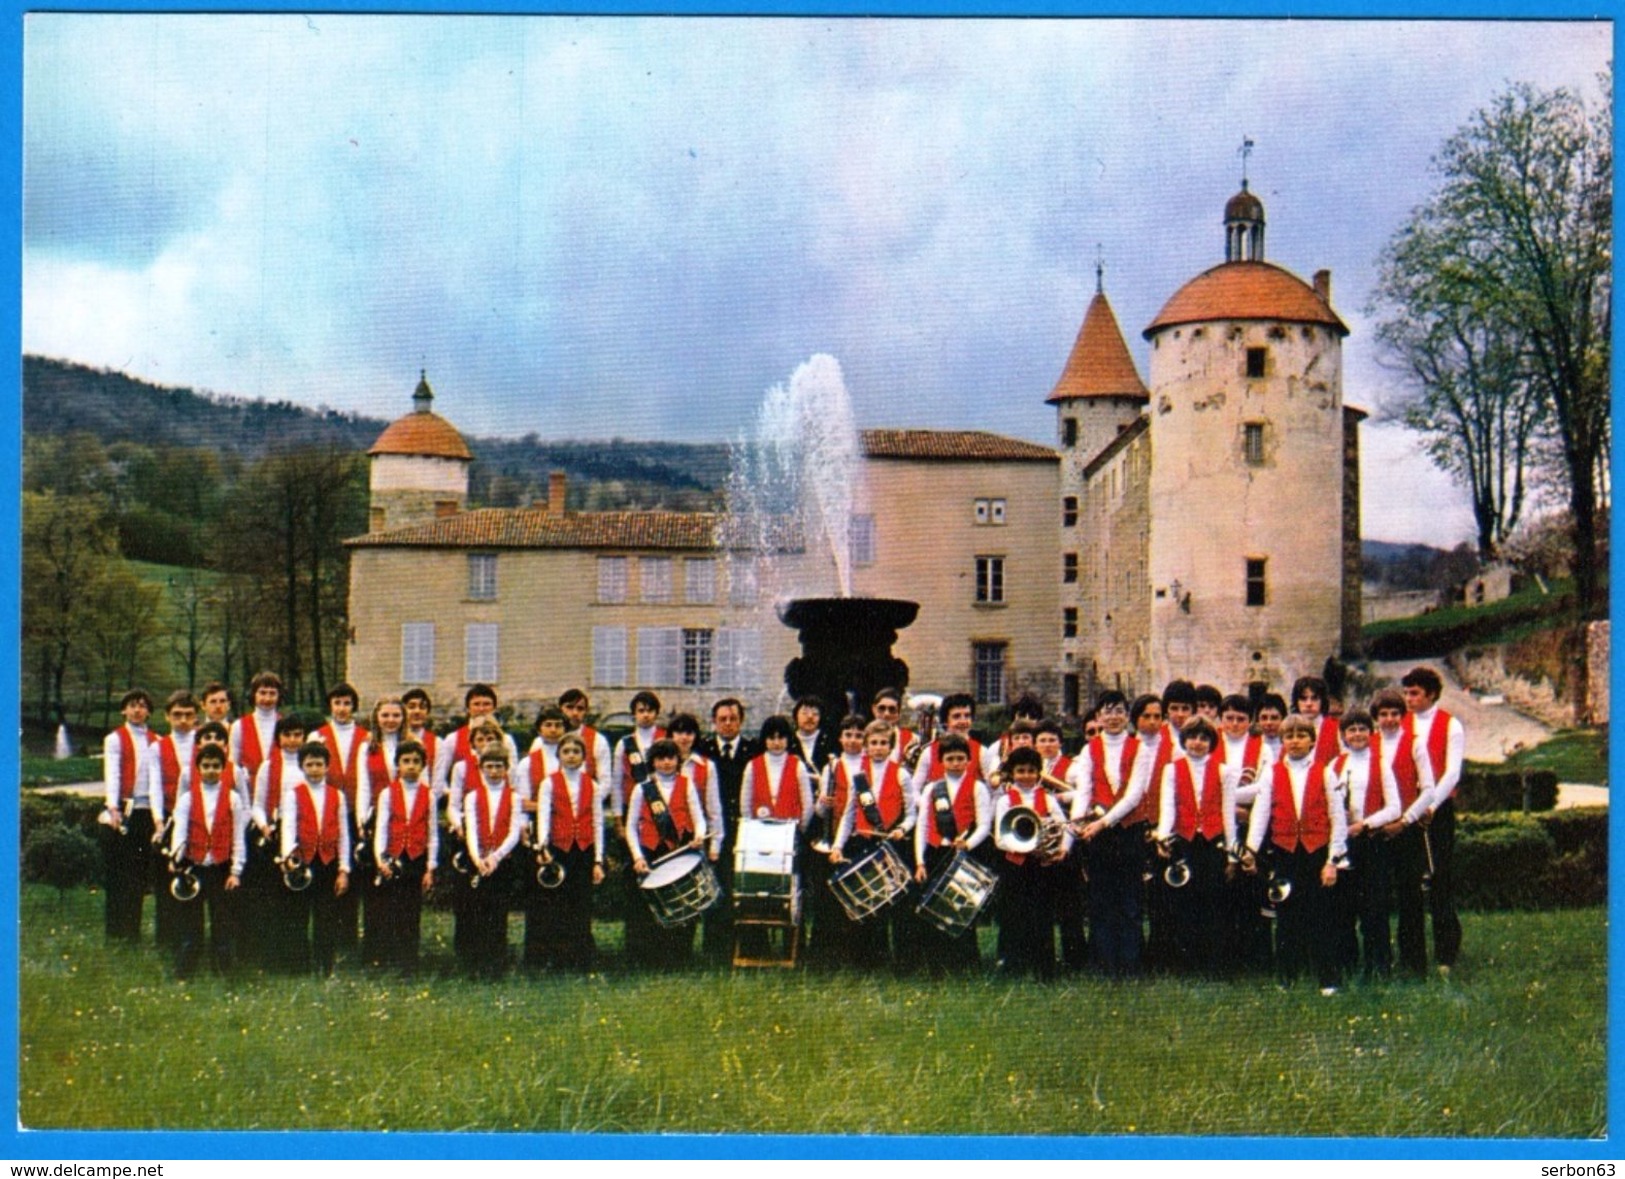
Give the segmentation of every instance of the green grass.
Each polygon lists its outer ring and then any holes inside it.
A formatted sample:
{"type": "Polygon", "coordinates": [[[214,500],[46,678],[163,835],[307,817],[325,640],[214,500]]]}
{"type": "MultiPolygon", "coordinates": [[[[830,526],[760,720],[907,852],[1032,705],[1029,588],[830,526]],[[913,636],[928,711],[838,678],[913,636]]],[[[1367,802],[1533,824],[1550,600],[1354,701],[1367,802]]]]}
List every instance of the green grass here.
{"type": "Polygon", "coordinates": [[[103,773],[101,756],[79,756],[58,760],[50,755],[32,754],[25,751],[21,757],[21,783],[25,787],[101,781],[103,773]]]}
{"type": "Polygon", "coordinates": [[[1484,645],[1514,641],[1537,631],[1551,628],[1570,616],[1573,606],[1573,579],[1557,579],[1548,583],[1549,594],[1532,584],[1500,601],[1479,606],[1453,605],[1412,617],[1379,621],[1362,626],[1362,639],[1368,645],[1401,636],[1422,640],[1429,635],[1465,625],[1471,625],[1471,645],[1484,645]]]}
{"type": "MultiPolygon", "coordinates": [[[[102,947],[100,897],[30,886],[22,894],[20,1121],[32,1128],[216,1128],[686,1132],[1596,1137],[1605,1133],[1606,916],[1603,910],[1466,916],[1467,955],[1450,982],[1354,986],[1327,1000],[1306,985],[1284,993],[1258,979],[1227,983],[1078,980],[1049,984],[974,976],[947,980],[700,968],[664,975],[609,972],[589,977],[511,978],[489,986],[430,973],[414,982],[370,976],[342,965],[337,979],[171,980],[153,949],[102,947]]],[[[433,959],[448,958],[449,922],[435,914],[425,944],[433,959]]]]}
{"type": "Polygon", "coordinates": [[[1607,746],[1603,731],[1595,729],[1560,730],[1541,744],[1523,750],[1507,759],[1502,769],[1549,770],[1556,773],[1559,781],[1608,785],[1607,746]]]}

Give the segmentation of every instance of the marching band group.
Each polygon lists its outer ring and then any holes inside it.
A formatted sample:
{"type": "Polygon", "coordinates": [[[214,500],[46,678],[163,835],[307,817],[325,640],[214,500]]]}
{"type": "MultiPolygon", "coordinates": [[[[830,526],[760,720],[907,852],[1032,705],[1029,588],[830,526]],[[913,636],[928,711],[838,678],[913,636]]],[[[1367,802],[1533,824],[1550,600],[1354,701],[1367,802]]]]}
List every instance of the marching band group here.
{"type": "Polygon", "coordinates": [[[138,940],[145,892],[154,892],[156,935],[182,978],[197,970],[207,945],[217,970],[242,957],[267,969],[332,971],[340,953],[355,949],[367,964],[410,970],[418,965],[423,898],[449,881],[456,959],[469,974],[492,977],[507,970],[509,911],[524,911],[523,965],[581,971],[594,965],[593,888],[621,868],[636,896],[626,906],[625,956],[632,964],[669,968],[691,957],[697,925],[712,956],[761,936],[742,915],[776,910],[823,964],[867,967],[922,964],[935,972],[978,963],[977,924],[996,923],[996,967],[1048,978],[1064,967],[1128,976],[1149,968],[1214,976],[1273,971],[1282,983],[1309,972],[1328,994],[1352,971],[1385,978],[1396,968],[1389,920],[1397,912],[1398,969],[1412,977],[1426,973],[1429,911],[1437,966],[1448,974],[1461,943],[1452,890],[1454,797],[1466,745],[1460,721],[1437,707],[1443,684],[1432,669],[1416,668],[1368,704],[1329,717],[1327,684],[1313,677],[1258,700],[1176,680],[1160,695],[1100,694],[1076,754],[1064,753],[1062,726],[1024,697],[1008,730],[986,746],[972,736],[975,700],[952,694],[904,728],[902,694],[890,688],[828,730],[814,698],[744,734],[745,705],[731,697],[715,702],[709,736],[688,713],[662,719],[659,697],[642,690],[631,701],[634,729],[613,746],[586,721],[591,701],[577,688],[541,710],[525,754],[496,720],[496,691],[476,684],[464,696],[467,723],[441,736],[430,727],[431,699],[420,689],[378,700],[364,726],[353,686],[335,685],[320,726],[283,712],[280,678],[264,671],[251,682],[252,710],[233,721],[224,685],[168,697],[165,736],[148,730],[152,698],[134,688],[120,702],[125,722],[105,739],[106,935],[138,940]]]}

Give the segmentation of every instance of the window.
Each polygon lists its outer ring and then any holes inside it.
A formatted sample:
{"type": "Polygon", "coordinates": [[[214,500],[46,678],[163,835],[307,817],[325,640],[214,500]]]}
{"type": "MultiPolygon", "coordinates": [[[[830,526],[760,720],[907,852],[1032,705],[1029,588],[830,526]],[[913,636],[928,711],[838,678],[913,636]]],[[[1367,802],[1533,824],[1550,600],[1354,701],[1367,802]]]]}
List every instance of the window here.
{"type": "Polygon", "coordinates": [[[627,557],[599,557],[597,561],[598,585],[598,602],[605,604],[616,604],[628,602],[628,578],[629,562],[627,557]]]}
{"type": "Polygon", "coordinates": [[[637,683],[649,687],[672,686],[681,684],[683,629],[678,627],[640,627],[637,631],[637,683]]]}
{"type": "Polygon", "coordinates": [[[999,604],[1004,602],[1004,578],[1003,557],[991,556],[978,556],[975,560],[976,583],[975,600],[977,604],[999,604]]]}
{"type": "Polygon", "coordinates": [[[1263,347],[1248,347],[1246,351],[1246,377],[1256,379],[1265,377],[1267,349],[1263,347]]]}
{"type": "Polygon", "coordinates": [[[472,553],[468,557],[468,588],[467,595],[469,599],[482,601],[495,600],[497,596],[497,554],[472,553]]]}
{"type": "Polygon", "coordinates": [[[1264,424],[1257,422],[1244,423],[1244,457],[1247,464],[1253,466],[1264,465],[1264,424]]]}
{"type": "Polygon", "coordinates": [[[974,522],[978,525],[1004,525],[1006,516],[1006,501],[1001,498],[979,498],[974,501],[974,522]]]}
{"type": "Polygon", "coordinates": [[[385,509],[381,507],[370,507],[369,512],[369,532],[375,532],[384,531],[386,524],[386,516],[385,509]]]}
{"type": "Polygon", "coordinates": [[[1063,713],[1069,716],[1075,716],[1079,714],[1081,701],[1081,680],[1079,675],[1075,673],[1068,673],[1063,676],[1063,713]]]}
{"type": "Polygon", "coordinates": [[[1002,642],[979,642],[973,644],[975,695],[978,704],[996,704],[1005,701],[1005,660],[1006,644],[1002,642]]]}
{"type": "Polygon", "coordinates": [[[499,625],[490,623],[473,623],[465,625],[465,651],[464,682],[470,683],[479,682],[493,684],[499,680],[498,667],[499,625]]]}
{"type": "Polygon", "coordinates": [[[434,680],[435,623],[431,622],[402,623],[401,634],[401,682],[408,684],[427,684],[434,680]]]}
{"type": "Polygon", "coordinates": [[[734,605],[754,605],[759,597],[759,576],[755,557],[732,557],[729,562],[729,591],[730,603],[734,605]]]}
{"type": "Polygon", "coordinates": [[[629,683],[627,652],[627,631],[626,627],[595,626],[592,633],[593,683],[598,686],[619,686],[629,683]]]}
{"type": "Polygon", "coordinates": [[[1079,558],[1076,552],[1063,553],[1063,583],[1074,584],[1079,580],[1079,558]]]}
{"type": "Polygon", "coordinates": [[[1063,612],[1063,638],[1076,638],[1078,633],[1079,610],[1075,607],[1064,607],[1063,612]]]}
{"type": "Polygon", "coordinates": [[[1065,496],[1062,503],[1063,527],[1074,527],[1078,524],[1079,506],[1078,496],[1065,496]]]}
{"type": "Polygon", "coordinates": [[[1267,558],[1246,558],[1246,606],[1263,606],[1267,604],[1267,585],[1266,574],[1267,558]]]}
{"type": "Polygon", "coordinates": [[[641,600],[645,603],[665,604],[673,601],[673,561],[669,558],[657,558],[645,557],[639,559],[639,566],[641,589],[641,600]]]}
{"type": "Polygon", "coordinates": [[[868,514],[851,516],[849,528],[850,562],[853,567],[863,567],[873,565],[876,559],[875,552],[874,516],[868,514]]]}
{"type": "Polygon", "coordinates": [[[682,685],[686,687],[706,687],[711,685],[713,680],[713,632],[708,629],[685,628],[682,632],[682,685]]]}
{"type": "Polygon", "coordinates": [[[1062,423],[1062,445],[1068,447],[1076,445],[1078,438],[1078,427],[1077,420],[1073,418],[1063,418],[1062,423]]]}
{"type": "Polygon", "coordinates": [[[990,501],[991,513],[991,523],[995,525],[1003,525],[1006,521],[1006,501],[1002,499],[994,499],[990,501]]]}
{"type": "Polygon", "coordinates": [[[715,560],[707,559],[688,559],[684,563],[685,585],[685,602],[692,604],[709,604],[715,601],[716,591],[716,581],[715,560]]]}

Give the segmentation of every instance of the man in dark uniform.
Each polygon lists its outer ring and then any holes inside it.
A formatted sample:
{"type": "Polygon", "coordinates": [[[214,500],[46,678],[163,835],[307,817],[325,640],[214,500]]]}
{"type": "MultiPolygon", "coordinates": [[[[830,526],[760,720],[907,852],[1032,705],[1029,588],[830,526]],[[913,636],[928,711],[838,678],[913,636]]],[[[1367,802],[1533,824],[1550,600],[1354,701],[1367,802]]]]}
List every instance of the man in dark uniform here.
{"type": "MultiPolygon", "coordinates": [[[[701,739],[696,750],[716,764],[726,820],[726,837],[715,867],[726,894],[731,893],[734,853],[740,816],[741,785],[746,766],[763,750],[758,740],[742,733],[746,707],[738,698],[728,697],[715,702],[711,711],[713,733],[701,739]]],[[[703,919],[702,951],[706,956],[715,959],[730,958],[732,953],[732,906],[725,901],[707,911],[703,919]]]]}

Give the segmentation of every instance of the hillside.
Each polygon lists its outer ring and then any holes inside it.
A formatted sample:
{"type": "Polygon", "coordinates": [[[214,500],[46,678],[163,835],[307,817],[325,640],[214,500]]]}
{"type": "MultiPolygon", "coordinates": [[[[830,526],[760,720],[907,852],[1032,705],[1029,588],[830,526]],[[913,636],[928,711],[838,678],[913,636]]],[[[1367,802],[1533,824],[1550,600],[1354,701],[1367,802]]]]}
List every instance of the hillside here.
{"type": "MultiPolygon", "coordinates": [[[[151,384],[120,373],[38,356],[24,356],[22,386],[25,433],[32,436],[60,436],[83,431],[106,445],[118,442],[213,448],[252,463],[274,449],[330,445],[363,452],[387,426],[387,421],[333,411],[151,384]]],[[[552,442],[530,435],[520,439],[466,438],[476,460],[471,475],[471,499],[492,506],[514,506],[545,495],[548,473],[558,468],[569,476],[571,506],[587,508],[665,507],[694,509],[712,507],[729,470],[727,445],[616,440],[552,442]]]]}

